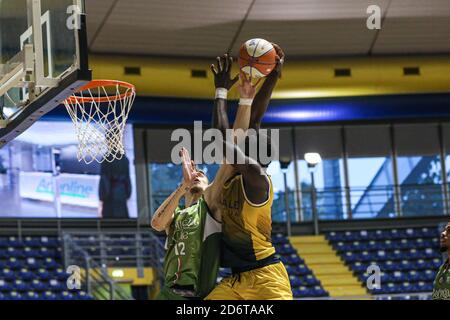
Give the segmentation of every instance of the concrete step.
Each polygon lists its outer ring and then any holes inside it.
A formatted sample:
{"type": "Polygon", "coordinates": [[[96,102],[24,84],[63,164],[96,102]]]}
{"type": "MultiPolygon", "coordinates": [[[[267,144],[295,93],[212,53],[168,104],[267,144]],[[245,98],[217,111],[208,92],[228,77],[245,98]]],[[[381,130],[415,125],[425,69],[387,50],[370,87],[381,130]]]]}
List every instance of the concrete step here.
{"type": "Polygon", "coordinates": [[[312,244],[314,245],[304,244],[301,245],[297,244],[293,245],[293,246],[300,254],[313,253],[333,253],[333,250],[327,245],[322,243],[320,244],[312,244]]]}
{"type": "Polygon", "coordinates": [[[331,285],[326,287],[326,290],[329,292],[330,296],[336,297],[351,296],[368,296],[367,292],[366,291],[363,287],[359,286],[351,285],[346,286],[342,285],[331,285]]]}
{"type": "Polygon", "coordinates": [[[338,256],[332,255],[321,255],[323,254],[317,255],[303,255],[302,253],[301,257],[303,257],[305,261],[308,265],[313,264],[331,264],[342,263],[338,256]]]}
{"type": "Polygon", "coordinates": [[[313,270],[316,275],[316,276],[327,275],[334,275],[347,274],[349,271],[348,267],[347,267],[341,263],[330,263],[328,264],[307,264],[309,268],[313,270]]]}
{"type": "Polygon", "coordinates": [[[359,286],[361,285],[351,274],[347,273],[345,274],[325,275],[321,275],[320,278],[321,283],[325,286],[336,286],[340,285],[345,286],[349,286],[353,285],[355,286],[359,286]]]}
{"type": "Polygon", "coordinates": [[[313,243],[322,243],[327,242],[327,241],[323,235],[319,235],[317,236],[294,236],[289,238],[290,242],[294,245],[294,244],[299,243],[303,244],[308,243],[312,244],[313,243]]]}

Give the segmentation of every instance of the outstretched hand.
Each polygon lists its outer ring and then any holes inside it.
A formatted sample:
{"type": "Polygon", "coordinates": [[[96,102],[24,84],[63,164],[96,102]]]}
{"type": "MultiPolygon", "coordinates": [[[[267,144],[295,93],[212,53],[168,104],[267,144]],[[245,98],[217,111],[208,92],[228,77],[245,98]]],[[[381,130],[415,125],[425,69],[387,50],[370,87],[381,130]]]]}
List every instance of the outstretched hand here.
{"type": "Polygon", "coordinates": [[[240,96],[240,98],[247,99],[252,99],[255,97],[256,93],[256,87],[261,79],[260,79],[254,84],[252,84],[252,78],[248,75],[242,71],[240,71],[240,77],[241,81],[238,85],[238,89],[240,96]]]}
{"type": "Polygon", "coordinates": [[[273,71],[271,72],[278,74],[280,77],[281,75],[281,74],[285,59],[285,54],[284,52],[278,44],[272,43],[277,55],[276,58],[276,65],[273,71]]]}
{"type": "Polygon", "coordinates": [[[215,88],[224,88],[228,90],[238,81],[240,75],[236,75],[232,80],[230,75],[232,67],[233,62],[233,58],[227,54],[225,54],[221,57],[217,57],[216,65],[211,64],[210,68],[214,76],[215,88]]]}
{"type": "Polygon", "coordinates": [[[182,183],[185,189],[185,190],[189,188],[195,178],[196,174],[196,171],[195,164],[190,158],[188,151],[184,148],[183,147],[179,153],[182,163],[183,182],[182,183]]]}

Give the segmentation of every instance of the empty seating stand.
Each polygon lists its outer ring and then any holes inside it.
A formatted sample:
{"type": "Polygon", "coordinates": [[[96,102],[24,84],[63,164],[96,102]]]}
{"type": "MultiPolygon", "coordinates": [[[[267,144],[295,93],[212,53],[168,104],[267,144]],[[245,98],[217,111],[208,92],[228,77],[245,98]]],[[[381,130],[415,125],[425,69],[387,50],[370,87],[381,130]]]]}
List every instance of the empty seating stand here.
{"type": "Polygon", "coordinates": [[[92,299],[84,291],[68,291],[66,283],[69,275],[63,269],[61,254],[61,247],[60,243],[56,237],[43,237],[25,237],[21,239],[17,237],[0,237],[0,300],[85,300],[92,299]]]}
{"type": "Polygon", "coordinates": [[[439,230],[435,228],[425,227],[421,228],[399,228],[374,230],[342,231],[330,232],[325,235],[334,248],[363,284],[369,276],[368,271],[369,265],[376,265],[380,268],[381,282],[381,287],[369,290],[373,295],[383,294],[427,293],[432,291],[434,277],[443,261],[439,249],[439,230]]]}

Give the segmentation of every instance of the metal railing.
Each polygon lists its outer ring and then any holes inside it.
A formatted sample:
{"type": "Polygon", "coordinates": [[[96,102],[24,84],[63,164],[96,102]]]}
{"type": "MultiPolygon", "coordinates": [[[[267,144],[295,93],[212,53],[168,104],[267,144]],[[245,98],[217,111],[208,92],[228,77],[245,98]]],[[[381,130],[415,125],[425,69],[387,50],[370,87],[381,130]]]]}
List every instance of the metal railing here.
{"type": "MultiPolygon", "coordinates": [[[[352,187],[349,191],[353,219],[368,218],[386,218],[398,216],[394,204],[394,185],[386,185],[384,186],[373,186],[369,189],[362,187],[352,187]]],[[[436,216],[444,214],[444,198],[441,184],[415,184],[411,185],[402,185],[399,187],[400,193],[400,204],[403,216],[436,216]]],[[[316,204],[319,220],[341,220],[348,219],[346,192],[345,188],[337,187],[331,188],[316,188],[316,204]]],[[[286,218],[285,200],[284,196],[285,192],[277,192],[275,195],[274,204],[272,211],[274,221],[285,222],[286,218]]],[[[304,221],[311,221],[313,212],[311,196],[312,192],[311,188],[303,188],[301,194],[301,208],[303,215],[304,221]]],[[[289,210],[292,222],[298,222],[298,213],[295,213],[295,191],[288,190],[289,210]]]]}
{"type": "Polygon", "coordinates": [[[82,248],[76,244],[76,243],[69,234],[63,234],[64,259],[66,270],[70,265],[78,269],[80,278],[79,281],[80,287],[76,288],[85,291],[89,295],[98,300],[133,300],[132,296],[119,286],[108,275],[98,263],[82,248]]]}
{"type": "MultiPolygon", "coordinates": [[[[126,232],[120,231],[105,231],[101,232],[97,231],[64,231],[62,236],[66,236],[82,250],[88,254],[92,261],[98,264],[103,273],[107,273],[107,268],[126,267],[133,267],[137,269],[139,278],[144,276],[144,268],[150,267],[157,271],[158,279],[162,285],[164,276],[163,269],[163,262],[165,253],[165,249],[160,240],[154,233],[149,230],[147,231],[126,232]]],[[[66,257],[70,260],[71,257],[66,257]]]]}

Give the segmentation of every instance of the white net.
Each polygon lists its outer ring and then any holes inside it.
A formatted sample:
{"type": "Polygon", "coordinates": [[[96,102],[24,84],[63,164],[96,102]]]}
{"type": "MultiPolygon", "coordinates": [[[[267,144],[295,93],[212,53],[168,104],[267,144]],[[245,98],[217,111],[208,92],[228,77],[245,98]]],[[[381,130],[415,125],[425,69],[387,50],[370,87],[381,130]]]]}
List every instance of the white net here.
{"type": "Polygon", "coordinates": [[[100,80],[94,80],[64,101],[65,106],[75,126],[76,133],[79,143],[77,156],[79,161],[83,160],[87,164],[91,163],[95,161],[99,163],[106,161],[111,162],[117,159],[121,159],[125,153],[123,138],[126,122],[135,97],[135,89],[133,85],[124,82],[100,80]]]}

